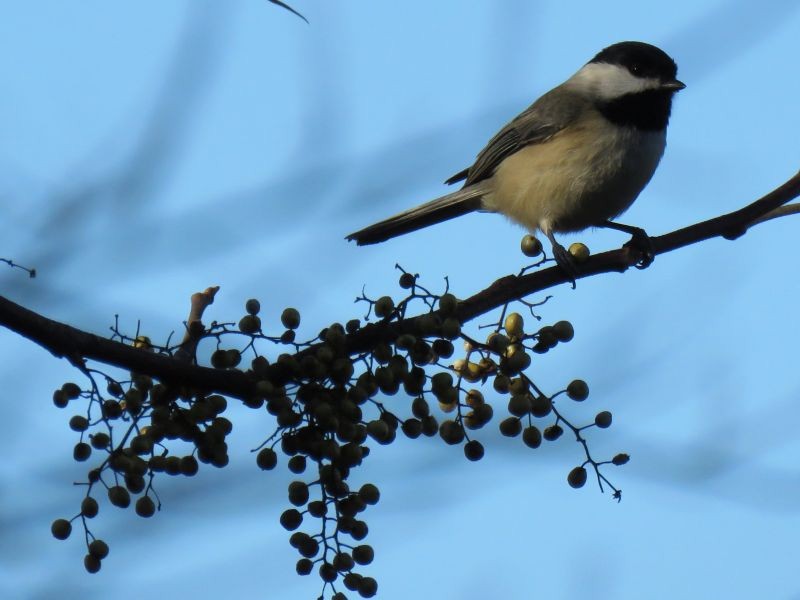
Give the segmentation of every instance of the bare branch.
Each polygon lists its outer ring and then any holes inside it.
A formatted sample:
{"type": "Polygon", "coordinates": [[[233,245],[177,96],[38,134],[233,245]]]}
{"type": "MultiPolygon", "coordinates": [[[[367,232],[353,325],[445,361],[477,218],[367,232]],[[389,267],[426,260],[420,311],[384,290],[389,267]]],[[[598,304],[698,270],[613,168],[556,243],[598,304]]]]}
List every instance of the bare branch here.
{"type": "Polygon", "coordinates": [[[15,268],[27,272],[30,278],[35,278],[37,274],[36,268],[28,268],[16,263],[12,260],[4,258],[0,258],[0,263],[5,263],[11,268],[15,268]]]}
{"type": "Polygon", "coordinates": [[[40,345],[58,357],[65,357],[73,363],[82,359],[90,359],[139,373],[146,374],[168,381],[191,385],[203,390],[213,390],[241,399],[252,395],[253,384],[241,371],[224,371],[190,364],[166,355],[160,355],[151,351],[104,338],[47,318],[12,302],[0,296],[0,324],[40,345]]]}
{"type": "Polygon", "coordinates": [[[767,221],[773,219],[800,213],[800,202],[783,206],[773,210],[752,222],[750,226],[753,226],[767,221]]]}
{"type": "MultiPolygon", "coordinates": [[[[211,392],[216,392],[245,400],[255,394],[255,383],[243,371],[214,369],[195,365],[168,355],[161,355],[97,336],[47,318],[12,302],[0,296],[0,324],[40,345],[59,357],[65,357],[77,365],[89,359],[211,392]]],[[[653,253],[661,254],[714,237],[738,238],[751,226],[770,219],[800,211],[797,205],[781,208],[785,204],[800,195],[800,172],[782,185],[758,200],[736,211],[652,238],[653,253]]],[[[456,310],[456,315],[461,324],[514,300],[568,281],[568,276],[557,266],[524,275],[510,275],[497,280],[487,288],[460,302],[456,310]]],[[[393,340],[403,333],[412,332],[418,327],[419,316],[395,321],[382,321],[368,325],[346,336],[346,350],[352,354],[367,350],[379,340],[393,340]]],[[[581,265],[583,278],[609,272],[623,272],[643,258],[637,248],[624,247],[594,255],[581,265]]],[[[193,300],[192,314],[199,319],[203,311],[212,301],[217,288],[210,288],[193,300]]],[[[274,382],[287,381],[291,375],[276,364],[270,366],[269,379],[274,382]]],[[[317,351],[317,345],[312,345],[299,352],[298,358],[317,351]]]]}
{"type": "Polygon", "coordinates": [[[186,322],[186,330],[178,351],[175,357],[185,361],[194,361],[197,346],[204,332],[204,328],[202,324],[202,318],[206,308],[213,303],[215,295],[220,290],[219,285],[206,288],[203,292],[197,292],[191,296],[191,301],[190,312],[186,322]]]}

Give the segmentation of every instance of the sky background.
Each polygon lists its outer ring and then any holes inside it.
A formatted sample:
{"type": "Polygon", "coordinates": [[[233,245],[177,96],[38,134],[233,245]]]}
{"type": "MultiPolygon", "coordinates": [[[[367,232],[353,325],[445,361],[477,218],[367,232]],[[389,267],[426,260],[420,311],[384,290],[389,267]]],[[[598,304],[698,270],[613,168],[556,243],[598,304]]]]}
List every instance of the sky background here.
{"type": "MultiPolygon", "coordinates": [[[[464,0],[390,2],[293,0],[310,25],[263,0],[26,1],[0,3],[0,255],[39,269],[37,280],[0,268],[0,294],[53,318],[104,336],[118,313],[122,327],[161,340],[183,326],[191,294],[213,284],[222,288],[206,319],[238,320],[248,297],[261,299],[263,321],[278,330],[278,314],[290,304],[303,312],[302,333],[311,336],[332,321],[364,316],[353,300],[363,288],[373,297],[397,292],[397,262],[439,291],[448,275],[454,293],[465,298],[527,263],[517,248],[523,231],[495,215],[471,215],[374,247],[358,248],[342,239],[351,231],[444,192],[442,181],[467,165],[499,127],[609,44],[630,39],[653,42],[674,57],[687,88],[676,97],[666,154],[652,182],[622,219],[655,235],[741,207],[784,181],[800,167],[797,57],[800,53],[800,6],[795,0],[650,3],[464,0]]],[[[437,439],[404,440],[375,449],[351,483],[375,482],[383,498],[365,514],[377,559],[365,572],[378,579],[380,598],[743,598],[800,599],[795,547],[800,525],[798,325],[797,220],[789,218],[759,226],[737,241],[714,240],[658,257],[650,269],[580,280],[575,291],[561,285],[540,312],[545,324],[568,318],[577,330],[575,340],[536,360],[529,372],[538,385],[553,393],[578,376],[590,382],[590,399],[565,411],[578,422],[589,422],[600,409],[614,412],[613,427],[588,433],[595,457],[630,452],[630,464],[604,471],[625,492],[619,505],[591,484],[573,491],[564,480],[583,452],[568,436],[533,451],[488,427],[477,433],[487,450],[484,461],[472,463],[437,439]]],[[[273,430],[268,417],[232,406],[231,464],[225,469],[203,468],[196,478],[156,480],[164,510],[148,521],[104,503],[92,531],[112,546],[99,575],[85,573],[81,535],[60,543],[50,536],[50,522],[77,513],[87,466],[70,458],[78,436],[66,426],[73,411],[54,408],[51,391],[78,373],[25,339],[0,331],[0,375],[4,408],[0,441],[0,598],[139,598],[145,589],[170,598],[317,598],[320,580],[294,574],[295,554],[278,522],[291,474],[259,472],[249,451],[273,430]]],[[[592,231],[565,238],[601,252],[626,241],[618,232],[592,231]]],[[[389,403],[407,414],[400,395],[389,403]]],[[[494,397],[498,417],[507,400],[494,397]]]]}

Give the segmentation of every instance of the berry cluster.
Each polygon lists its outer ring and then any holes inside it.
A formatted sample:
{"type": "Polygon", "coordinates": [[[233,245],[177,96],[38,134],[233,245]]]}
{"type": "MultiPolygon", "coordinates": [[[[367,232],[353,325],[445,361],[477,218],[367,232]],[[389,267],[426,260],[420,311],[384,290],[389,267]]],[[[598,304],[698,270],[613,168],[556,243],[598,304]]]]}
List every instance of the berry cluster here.
{"type": "MultiPolygon", "coordinates": [[[[66,383],[52,395],[54,404],[62,409],[80,398],[89,398],[87,413],[75,415],[69,419],[70,428],[81,435],[73,450],[73,458],[79,462],[84,462],[99,454],[99,463],[87,472],[86,491],[79,513],[69,520],[57,519],[52,525],[53,535],[59,539],[66,539],[72,531],[71,522],[79,518],[83,525],[88,553],[85,558],[86,570],[93,572],[100,570],[100,562],[108,553],[108,546],[91,533],[87,521],[97,516],[100,506],[96,497],[104,494],[112,506],[128,509],[135,495],[134,510],[141,517],[151,517],[161,505],[152,482],[158,472],[173,476],[195,476],[199,471],[199,461],[223,468],[228,462],[226,437],[232,430],[231,421],[219,415],[227,409],[227,401],[220,395],[192,395],[153,381],[148,375],[134,375],[130,380],[121,382],[106,376],[106,389],[104,394],[98,385],[99,372],[85,369],[92,387],[84,392],[76,383],[66,383]],[[166,445],[175,439],[191,443],[193,451],[185,456],[170,455],[166,445]]],[[[146,345],[143,338],[136,343],[146,345]]]]}
{"type": "MultiPolygon", "coordinates": [[[[288,486],[289,507],[280,515],[280,524],[291,533],[289,543],[300,554],[295,567],[300,576],[316,572],[332,598],[345,600],[343,588],[367,599],[377,594],[377,581],[360,570],[374,561],[373,547],[363,542],[369,531],[362,513],[381,499],[378,488],[370,482],[353,488],[353,471],[369,456],[371,444],[390,445],[400,433],[408,438],[439,436],[447,445],[461,445],[467,460],[481,460],[486,448],[473,435],[494,420],[497,403],[486,400],[485,388],[507,398],[507,416],[496,425],[505,437],[521,436],[524,445],[534,449],[570,430],[584,450],[585,458],[566,478],[572,487],[583,487],[592,468],[602,489],[607,484],[618,499],[621,494],[600,471],[604,464],[622,465],[629,459],[624,453],[602,463],[592,459],[584,433],[589,427],[608,428],[612,414],[603,410],[588,425],[576,426],[567,419],[557,404],[559,395],[580,403],[590,395],[586,383],[575,379],[562,390],[548,396],[527,374],[535,357],[573,339],[573,327],[567,320],[526,331],[524,316],[505,305],[482,343],[462,329],[457,298],[449,292],[435,294],[420,285],[417,276],[400,269],[399,285],[407,294],[398,301],[386,295],[375,300],[359,297],[368,307],[366,319],[331,324],[308,342],[296,341],[302,315],[294,308],[286,308],[279,317],[283,331],[271,336],[263,332],[260,301],[248,300],[239,323],[213,323],[207,328],[194,321],[188,328],[195,340],[216,343],[209,360],[214,369],[244,372],[252,391],[240,400],[250,409],[267,411],[274,419],[275,429],[255,451],[257,466],[269,472],[279,464],[279,453],[287,457],[287,468],[299,477],[288,486]],[[387,407],[388,400],[402,391],[411,401],[387,407]],[[258,351],[265,344],[287,350],[267,356],[258,351]],[[456,357],[456,343],[464,346],[463,356],[456,357]],[[410,318],[412,308],[422,312],[410,318]]],[[[69,382],[54,393],[54,403],[63,409],[81,399],[88,400],[86,411],[70,418],[70,427],[81,435],[73,455],[80,462],[99,454],[100,463],[89,471],[80,512],[70,520],[58,519],[53,524],[53,536],[65,540],[77,518],[83,524],[87,548],[85,569],[96,573],[109,547],[91,533],[86,522],[99,514],[98,492],[104,490],[111,504],[126,509],[135,495],[135,512],[149,518],[160,506],[153,482],[158,474],[194,476],[203,462],[220,468],[228,465],[227,437],[233,426],[224,415],[228,402],[222,395],[201,391],[187,382],[158,382],[140,373],[120,381],[96,370],[82,368],[90,383],[87,390],[69,382]],[[174,453],[180,443],[190,446],[188,453],[174,453]]],[[[177,356],[186,346],[156,347],[145,337],[126,338],[116,331],[119,338],[145,351],[177,356]]],[[[519,301],[537,321],[533,304],[519,301]]],[[[197,362],[196,344],[189,359],[197,362]]],[[[538,250],[529,240],[527,251],[538,250]]]]}

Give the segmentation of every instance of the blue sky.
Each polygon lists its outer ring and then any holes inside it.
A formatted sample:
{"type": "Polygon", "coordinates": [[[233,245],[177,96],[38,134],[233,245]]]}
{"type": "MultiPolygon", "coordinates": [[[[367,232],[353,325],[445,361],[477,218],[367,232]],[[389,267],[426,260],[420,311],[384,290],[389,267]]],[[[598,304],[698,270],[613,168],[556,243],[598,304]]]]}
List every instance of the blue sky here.
{"type": "MultiPolygon", "coordinates": [[[[41,277],[31,281],[8,269],[0,270],[0,293],[58,320],[104,335],[118,313],[122,325],[161,339],[182,326],[191,293],[212,285],[222,286],[208,318],[237,320],[248,297],[260,298],[266,323],[289,304],[302,310],[305,334],[364,313],[353,301],[363,287],[373,296],[396,292],[396,261],[436,289],[447,275],[456,294],[465,297],[526,264],[517,247],[523,231],[494,215],[472,215],[375,247],[357,248],[342,239],[349,232],[443,192],[442,180],[469,164],[491,134],[546,90],[566,78],[605,45],[632,38],[657,44],[674,57],[687,88],[676,97],[666,156],[652,182],[622,220],[657,234],[740,207],[787,179],[799,168],[800,80],[796,75],[800,7],[794,1],[746,2],[601,3],[455,0],[389,2],[296,0],[311,26],[262,0],[131,2],[32,0],[4,4],[0,17],[0,255],[38,268],[41,277]]],[[[631,453],[631,463],[607,473],[625,493],[619,505],[590,485],[575,492],[565,476],[581,459],[580,448],[566,438],[532,452],[489,427],[478,435],[488,452],[476,465],[434,439],[377,447],[356,477],[381,487],[382,501],[366,513],[377,558],[368,571],[379,580],[381,598],[749,598],[799,598],[795,555],[798,526],[798,381],[794,347],[798,338],[795,221],[789,218],[759,226],[734,243],[717,239],[658,258],[651,269],[582,280],[574,291],[563,285],[540,311],[545,323],[572,320],[577,338],[535,361],[530,374],[543,388],[555,392],[576,376],[588,380],[593,394],[585,404],[567,407],[576,420],[589,422],[600,409],[614,412],[614,426],[590,436],[597,456],[631,453]]],[[[7,598],[133,598],[152,588],[171,598],[313,598],[320,580],[294,575],[295,556],[279,523],[289,474],[259,472],[249,451],[272,431],[269,419],[236,408],[230,467],[188,480],[163,480],[158,487],[165,508],[150,521],[105,505],[93,528],[112,548],[98,576],[84,573],[79,535],[58,543],[48,533],[52,519],[77,513],[85,468],[70,459],[76,437],[50,399],[52,390],[76,376],[66,363],[6,331],[0,334],[5,417],[0,424],[0,447],[7,457],[0,467],[0,596],[7,598]]],[[[615,232],[591,231],[565,238],[601,251],[626,241],[615,232]]]]}

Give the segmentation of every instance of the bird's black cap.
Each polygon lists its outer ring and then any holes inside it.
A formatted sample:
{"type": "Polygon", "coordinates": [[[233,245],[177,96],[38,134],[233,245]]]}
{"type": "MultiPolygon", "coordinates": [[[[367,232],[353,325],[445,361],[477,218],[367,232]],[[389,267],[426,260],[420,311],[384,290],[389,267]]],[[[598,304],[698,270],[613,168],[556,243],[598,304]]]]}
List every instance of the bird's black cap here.
{"type": "Polygon", "coordinates": [[[676,80],[677,72],[677,66],[673,59],[658,47],[646,43],[633,41],[626,41],[611,45],[599,52],[589,63],[604,63],[620,65],[626,68],[635,76],[659,79],[666,82],[676,80]]]}

